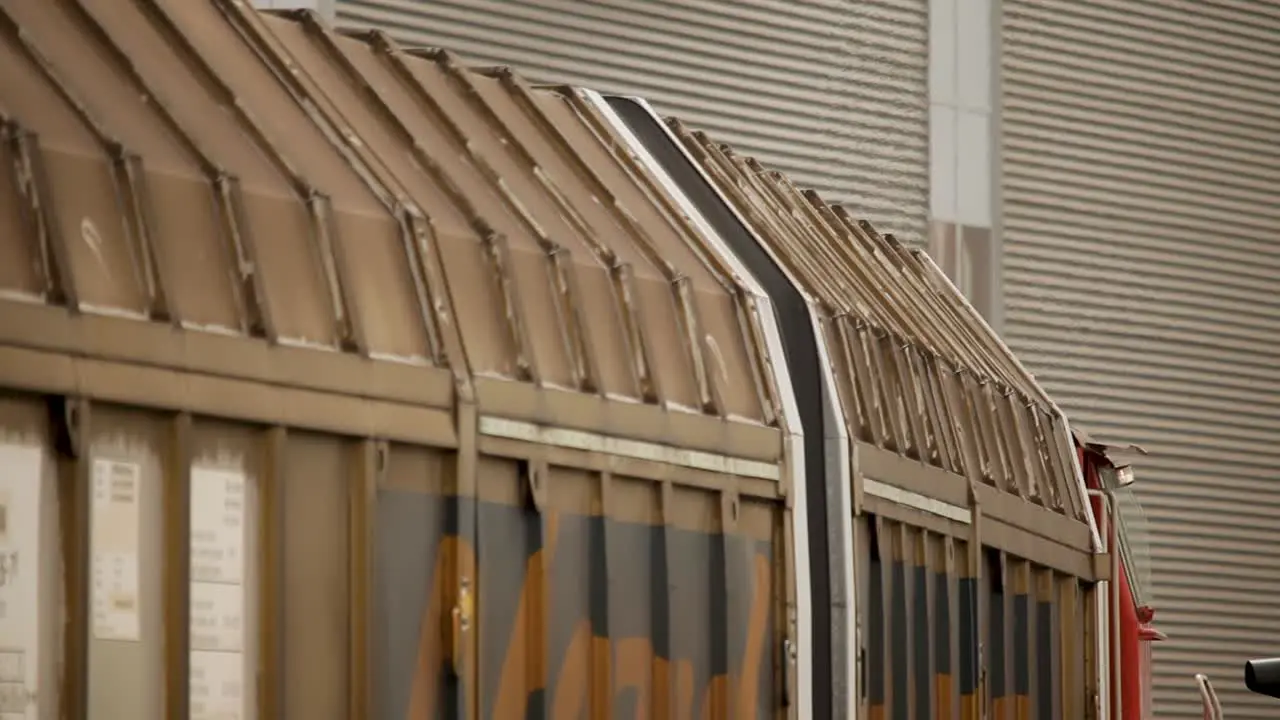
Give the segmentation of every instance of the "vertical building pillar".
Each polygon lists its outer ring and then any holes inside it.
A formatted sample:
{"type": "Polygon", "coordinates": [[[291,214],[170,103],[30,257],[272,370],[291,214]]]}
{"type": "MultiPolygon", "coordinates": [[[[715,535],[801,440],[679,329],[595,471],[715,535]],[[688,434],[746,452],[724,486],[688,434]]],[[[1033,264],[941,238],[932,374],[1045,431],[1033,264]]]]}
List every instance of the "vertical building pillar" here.
{"type": "Polygon", "coordinates": [[[999,331],[1001,316],[1001,292],[998,159],[998,54],[999,0],[930,0],[928,77],[930,105],[930,251],[945,272],[992,325],[999,331]]]}

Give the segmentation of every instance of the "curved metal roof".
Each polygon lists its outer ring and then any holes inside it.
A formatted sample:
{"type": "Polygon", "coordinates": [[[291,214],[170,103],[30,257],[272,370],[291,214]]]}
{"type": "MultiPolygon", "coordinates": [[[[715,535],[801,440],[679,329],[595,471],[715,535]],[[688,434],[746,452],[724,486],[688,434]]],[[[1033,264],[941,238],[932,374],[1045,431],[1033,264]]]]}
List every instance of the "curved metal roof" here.
{"type": "MultiPolygon", "coordinates": [[[[473,399],[482,414],[724,454],[775,467],[747,472],[776,479],[781,443],[757,314],[746,294],[652,180],[611,142],[601,124],[556,93],[532,89],[507,71],[468,71],[443,51],[400,48],[383,35],[338,35],[307,12],[266,15],[233,0],[79,0],[65,3],[17,2],[0,7],[0,107],[17,185],[0,191],[6,255],[15,257],[0,277],[7,295],[70,311],[71,315],[36,313],[48,321],[34,343],[69,343],[79,355],[113,354],[193,372],[247,378],[448,407],[454,392],[473,399]],[[100,347],[74,324],[86,316],[153,320],[149,330],[129,324],[135,342],[100,347]]],[[[388,434],[417,432],[384,415],[378,422],[388,434]]],[[[166,400],[175,406],[193,403],[188,387],[166,400]]]]}

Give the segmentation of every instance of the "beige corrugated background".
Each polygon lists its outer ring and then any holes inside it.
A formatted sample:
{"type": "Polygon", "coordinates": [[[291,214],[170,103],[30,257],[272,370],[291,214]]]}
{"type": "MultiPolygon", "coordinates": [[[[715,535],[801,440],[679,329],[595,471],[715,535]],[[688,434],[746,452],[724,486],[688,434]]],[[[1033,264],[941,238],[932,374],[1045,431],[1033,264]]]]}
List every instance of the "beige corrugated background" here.
{"type": "Polygon", "coordinates": [[[340,26],[382,28],[407,45],[446,47],[479,64],[507,64],[538,81],[575,83],[604,91],[644,96],[665,114],[679,117],[824,194],[913,244],[924,240],[928,196],[927,129],[927,0],[742,0],[584,1],[554,0],[338,0],[337,16],[340,26]]]}
{"type": "Polygon", "coordinates": [[[1280,654],[1280,3],[1269,1],[1007,0],[1003,20],[1003,187],[1007,338],[1069,414],[1100,436],[1136,441],[1153,453],[1139,469],[1139,494],[1152,526],[1157,623],[1171,638],[1157,648],[1156,719],[1200,718],[1191,675],[1204,671],[1214,680],[1229,720],[1280,718],[1280,703],[1244,691],[1242,671],[1246,658],[1280,654]]]}

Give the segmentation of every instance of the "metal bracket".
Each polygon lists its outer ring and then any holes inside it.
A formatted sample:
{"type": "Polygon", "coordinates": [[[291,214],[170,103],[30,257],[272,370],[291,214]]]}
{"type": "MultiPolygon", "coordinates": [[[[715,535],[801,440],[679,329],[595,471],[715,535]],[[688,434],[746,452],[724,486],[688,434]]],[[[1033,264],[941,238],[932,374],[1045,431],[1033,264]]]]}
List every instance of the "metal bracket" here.
{"type": "Polygon", "coordinates": [[[88,422],[89,402],[86,398],[59,396],[51,400],[51,412],[58,451],[72,459],[80,459],[86,450],[86,441],[84,430],[88,422]]]}
{"type": "Polygon", "coordinates": [[[524,465],[524,476],[526,499],[536,512],[541,513],[545,510],[547,488],[550,471],[548,463],[543,459],[527,461],[524,465]]]}
{"type": "Polygon", "coordinates": [[[474,599],[472,591],[470,578],[464,575],[459,578],[454,605],[450,611],[449,634],[449,643],[452,671],[459,677],[464,676],[463,658],[465,658],[466,638],[470,631],[473,621],[474,599]]]}
{"type": "Polygon", "coordinates": [[[1112,578],[1112,567],[1113,559],[1110,552],[1104,552],[1091,554],[1091,568],[1093,576],[1092,579],[1095,582],[1109,580],[1112,578]]]}
{"type": "Polygon", "coordinates": [[[724,535],[736,532],[740,516],[740,497],[736,489],[728,489],[721,492],[721,520],[722,526],[721,531],[724,535]]]}

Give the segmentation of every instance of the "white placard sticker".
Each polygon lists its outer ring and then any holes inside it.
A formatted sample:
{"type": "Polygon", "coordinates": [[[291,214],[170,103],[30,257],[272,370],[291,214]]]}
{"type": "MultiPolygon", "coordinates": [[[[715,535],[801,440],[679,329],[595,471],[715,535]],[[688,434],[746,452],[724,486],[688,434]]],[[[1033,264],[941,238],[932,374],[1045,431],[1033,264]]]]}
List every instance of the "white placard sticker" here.
{"type": "Polygon", "coordinates": [[[35,690],[38,685],[39,631],[42,622],[39,586],[42,450],[37,446],[0,444],[0,720],[27,720],[36,716],[35,690]]]}
{"type": "Polygon", "coordinates": [[[190,690],[190,720],[241,720],[245,715],[245,668],[244,663],[246,603],[245,585],[246,507],[246,476],[235,470],[194,467],[191,476],[190,690]]]}
{"type": "Polygon", "coordinates": [[[224,652],[192,651],[190,658],[189,711],[190,720],[241,720],[244,716],[245,695],[244,690],[244,666],[243,655],[238,652],[224,652]]]}
{"type": "Polygon", "coordinates": [[[208,651],[241,652],[243,648],[244,624],[244,595],[242,586],[218,583],[193,582],[191,586],[190,643],[192,650],[208,651]]]}
{"type": "Polygon", "coordinates": [[[136,641],[140,639],[139,576],[139,558],[141,467],[135,463],[97,458],[93,465],[92,524],[92,590],[93,636],[101,640],[136,641]]]}
{"type": "Polygon", "coordinates": [[[245,479],[242,473],[216,469],[194,468],[192,472],[191,501],[191,577],[193,581],[239,584],[243,582],[245,533],[245,479]]]}

